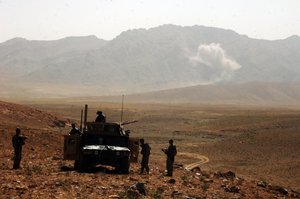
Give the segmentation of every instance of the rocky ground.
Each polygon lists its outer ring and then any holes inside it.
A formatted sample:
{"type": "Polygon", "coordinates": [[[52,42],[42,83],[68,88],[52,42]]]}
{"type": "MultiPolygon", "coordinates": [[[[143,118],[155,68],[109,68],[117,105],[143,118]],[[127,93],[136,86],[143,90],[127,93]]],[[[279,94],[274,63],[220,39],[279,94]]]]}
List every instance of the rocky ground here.
{"type": "Polygon", "coordinates": [[[130,175],[125,175],[115,174],[105,168],[98,168],[94,171],[90,173],[79,173],[73,170],[71,165],[55,157],[47,157],[38,164],[31,162],[27,162],[21,170],[14,171],[2,165],[1,168],[1,198],[300,198],[299,193],[293,191],[280,186],[275,186],[263,181],[251,181],[238,177],[232,172],[195,171],[197,172],[187,171],[180,168],[175,170],[174,177],[167,177],[163,175],[163,169],[164,165],[157,163],[153,166],[149,175],[138,175],[138,164],[132,165],[130,175]]]}
{"type": "Polygon", "coordinates": [[[163,156],[153,158],[150,165],[151,171],[149,175],[139,175],[139,163],[131,163],[131,171],[129,175],[122,175],[115,173],[112,168],[99,166],[89,173],[79,173],[73,170],[73,162],[62,160],[63,146],[63,136],[69,129],[70,121],[60,116],[51,114],[24,106],[0,102],[0,117],[1,121],[0,128],[0,198],[300,198],[300,194],[294,190],[275,184],[271,184],[264,180],[257,180],[249,179],[239,175],[236,171],[224,171],[220,172],[208,169],[204,169],[200,166],[190,172],[182,167],[176,167],[174,173],[173,177],[164,176],[165,160],[163,156]],[[23,157],[20,170],[12,170],[12,162],[13,150],[11,144],[11,138],[14,133],[15,126],[19,126],[24,134],[28,137],[24,146],[23,157]]]}

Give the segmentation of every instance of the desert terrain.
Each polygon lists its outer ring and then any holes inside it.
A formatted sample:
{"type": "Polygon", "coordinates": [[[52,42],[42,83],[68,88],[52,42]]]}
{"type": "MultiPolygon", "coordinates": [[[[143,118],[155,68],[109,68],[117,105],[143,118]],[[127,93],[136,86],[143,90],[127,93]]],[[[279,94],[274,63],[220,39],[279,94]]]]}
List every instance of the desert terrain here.
{"type": "Polygon", "coordinates": [[[0,198],[152,198],[300,198],[300,107],[265,107],[222,105],[153,103],[149,104],[136,103],[124,104],[124,120],[139,120],[124,127],[131,130],[131,136],[145,139],[151,146],[150,167],[150,175],[139,175],[139,163],[132,163],[130,175],[123,175],[115,174],[111,168],[100,166],[89,173],[79,173],[73,170],[73,162],[63,160],[63,135],[68,133],[72,122],[79,123],[80,111],[86,102],[89,106],[88,120],[94,120],[97,110],[102,110],[107,117],[107,121],[114,122],[120,122],[121,108],[120,103],[111,103],[94,101],[50,100],[12,103],[0,102],[0,179],[1,183],[0,192],[0,198]],[[11,138],[16,127],[20,127],[23,134],[29,137],[24,146],[23,157],[20,170],[12,170],[12,163],[13,149],[11,143],[11,138]],[[175,161],[177,165],[184,165],[175,168],[173,178],[164,176],[166,158],[160,149],[167,147],[169,139],[174,139],[178,153],[175,161]],[[145,183],[147,195],[143,196],[133,191],[128,191],[130,187],[139,182],[145,183]],[[195,163],[199,167],[191,171],[184,170],[185,166],[190,166],[195,163]]]}

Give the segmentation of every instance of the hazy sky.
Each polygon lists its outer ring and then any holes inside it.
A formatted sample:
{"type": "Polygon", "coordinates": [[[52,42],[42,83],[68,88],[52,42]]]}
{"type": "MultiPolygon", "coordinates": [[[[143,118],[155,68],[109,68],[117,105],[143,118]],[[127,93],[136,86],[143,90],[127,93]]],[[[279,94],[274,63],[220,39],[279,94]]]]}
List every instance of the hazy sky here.
{"type": "Polygon", "coordinates": [[[62,38],[68,36],[74,36],[95,35],[100,38],[107,39],[112,39],[123,31],[135,28],[149,28],[164,24],[173,24],[186,26],[195,25],[201,25],[231,29],[241,34],[245,34],[250,37],[268,39],[283,39],[292,35],[300,35],[300,0],[189,0],[0,0],[0,42],[16,37],[21,37],[32,40],[53,40],[62,38]]]}

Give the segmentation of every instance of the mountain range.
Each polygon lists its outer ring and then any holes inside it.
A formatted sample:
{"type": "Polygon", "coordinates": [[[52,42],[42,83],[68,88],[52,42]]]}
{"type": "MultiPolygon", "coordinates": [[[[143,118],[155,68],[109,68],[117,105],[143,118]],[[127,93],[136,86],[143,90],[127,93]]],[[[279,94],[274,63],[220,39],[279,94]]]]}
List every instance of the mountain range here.
{"type": "Polygon", "coordinates": [[[265,40],[249,38],[245,35],[241,35],[231,30],[201,26],[191,26],[185,27],[173,25],[163,25],[158,27],[147,29],[137,29],[125,31],[110,41],[103,40],[94,36],[78,37],[68,37],[60,40],[48,41],[27,40],[23,38],[16,38],[0,43],[0,81],[1,85],[0,92],[1,96],[94,96],[137,93],[198,86],[208,88],[221,86],[225,89],[227,85],[251,85],[255,88],[258,84],[250,84],[257,81],[261,87],[267,87],[274,82],[288,85],[300,85],[300,36],[293,36],[280,40],[265,40]]]}

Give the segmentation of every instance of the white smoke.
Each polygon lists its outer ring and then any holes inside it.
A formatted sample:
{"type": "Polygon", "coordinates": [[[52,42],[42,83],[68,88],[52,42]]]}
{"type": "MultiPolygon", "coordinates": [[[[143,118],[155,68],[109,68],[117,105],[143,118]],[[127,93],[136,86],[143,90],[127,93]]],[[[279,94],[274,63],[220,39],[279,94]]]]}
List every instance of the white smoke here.
{"type": "Polygon", "coordinates": [[[197,52],[193,55],[188,57],[190,60],[195,67],[201,67],[206,71],[206,75],[208,75],[211,77],[207,77],[213,82],[222,80],[230,78],[232,72],[241,68],[241,65],[234,60],[230,58],[227,56],[225,51],[221,46],[220,44],[216,43],[212,43],[210,44],[203,44],[199,45],[197,52]]]}

